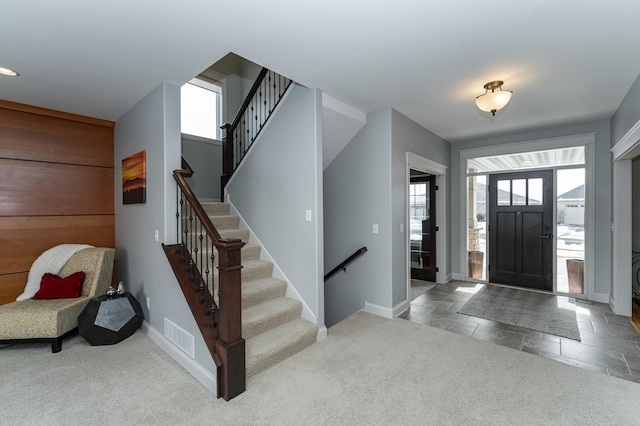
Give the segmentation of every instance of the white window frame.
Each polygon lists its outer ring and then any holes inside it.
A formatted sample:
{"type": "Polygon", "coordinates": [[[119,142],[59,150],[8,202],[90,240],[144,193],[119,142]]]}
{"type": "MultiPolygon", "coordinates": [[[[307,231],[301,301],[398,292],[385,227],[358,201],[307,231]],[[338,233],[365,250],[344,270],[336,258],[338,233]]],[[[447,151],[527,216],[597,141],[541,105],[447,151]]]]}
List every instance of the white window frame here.
{"type": "MultiPolygon", "coordinates": [[[[190,84],[217,93],[216,103],[217,121],[215,140],[221,140],[221,127],[224,123],[223,120],[224,114],[223,109],[224,101],[223,101],[225,89],[224,83],[212,82],[206,79],[200,77],[196,77],[184,84],[190,84]]],[[[207,139],[209,138],[204,138],[194,135],[189,134],[189,136],[196,137],[203,139],[207,139]]]]}

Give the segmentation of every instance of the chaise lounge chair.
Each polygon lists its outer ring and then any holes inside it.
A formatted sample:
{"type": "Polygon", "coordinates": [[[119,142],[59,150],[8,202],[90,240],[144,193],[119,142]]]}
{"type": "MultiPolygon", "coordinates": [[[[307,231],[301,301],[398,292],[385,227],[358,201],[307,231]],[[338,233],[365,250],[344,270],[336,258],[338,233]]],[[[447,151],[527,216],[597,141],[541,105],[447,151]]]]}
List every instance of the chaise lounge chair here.
{"type": "Polygon", "coordinates": [[[63,278],[76,272],[81,271],[86,273],[81,296],[76,298],[48,299],[31,299],[14,302],[0,306],[0,344],[43,342],[51,343],[53,353],[60,352],[63,339],[77,330],[78,324],[77,318],[92,297],[104,294],[111,284],[113,269],[115,250],[111,248],[88,248],[76,252],[65,264],[58,274],[63,278]]]}

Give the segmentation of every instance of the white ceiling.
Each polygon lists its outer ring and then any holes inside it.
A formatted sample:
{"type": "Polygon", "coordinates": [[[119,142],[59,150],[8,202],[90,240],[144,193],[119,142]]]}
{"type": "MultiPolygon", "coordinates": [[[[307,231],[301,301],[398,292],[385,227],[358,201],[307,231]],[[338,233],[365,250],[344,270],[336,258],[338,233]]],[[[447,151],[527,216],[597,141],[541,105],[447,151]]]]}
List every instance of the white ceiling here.
{"type": "Polygon", "coordinates": [[[460,0],[452,1],[420,0],[389,2],[318,0],[229,1],[85,0],[29,1],[3,0],[0,12],[0,67],[9,67],[22,74],[15,78],[0,76],[0,98],[115,121],[162,81],[181,85],[231,51],[307,86],[319,88],[332,97],[365,112],[391,106],[450,142],[595,120],[610,119],[640,72],[640,2],[632,0],[495,1],[460,0]],[[485,82],[504,79],[504,90],[514,90],[512,102],[495,116],[478,111],[473,102],[485,82]]]}

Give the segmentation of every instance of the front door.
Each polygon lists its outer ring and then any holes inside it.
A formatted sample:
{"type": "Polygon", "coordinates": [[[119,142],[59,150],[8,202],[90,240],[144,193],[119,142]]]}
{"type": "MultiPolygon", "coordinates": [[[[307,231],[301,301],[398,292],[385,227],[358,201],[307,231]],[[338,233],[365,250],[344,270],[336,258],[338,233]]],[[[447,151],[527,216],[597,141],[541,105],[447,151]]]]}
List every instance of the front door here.
{"type": "Polygon", "coordinates": [[[436,214],[435,176],[411,169],[410,184],[410,234],[411,278],[426,281],[436,281],[436,214]]]}
{"type": "Polygon", "coordinates": [[[553,180],[553,170],[535,171],[490,175],[489,184],[490,215],[489,228],[489,281],[523,287],[549,291],[553,291],[553,180]]]}

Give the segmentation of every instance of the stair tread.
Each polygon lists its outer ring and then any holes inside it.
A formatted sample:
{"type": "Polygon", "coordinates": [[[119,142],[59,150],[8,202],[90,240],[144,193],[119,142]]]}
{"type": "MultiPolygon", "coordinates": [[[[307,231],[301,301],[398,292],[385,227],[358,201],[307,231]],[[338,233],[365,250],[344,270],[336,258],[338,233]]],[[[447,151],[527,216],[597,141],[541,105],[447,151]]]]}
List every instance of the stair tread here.
{"type": "Polygon", "coordinates": [[[218,202],[200,202],[205,211],[209,214],[229,214],[230,209],[230,205],[228,203],[218,202]]]}
{"type": "Polygon", "coordinates": [[[237,216],[229,215],[209,215],[208,216],[212,223],[216,228],[219,231],[227,229],[238,229],[239,219],[237,216]]]}
{"type": "Polygon", "coordinates": [[[249,280],[242,283],[242,293],[243,309],[245,309],[267,300],[277,297],[281,297],[285,295],[287,286],[286,282],[277,278],[269,277],[265,277],[252,280],[249,280]]]}
{"type": "MultiPolygon", "coordinates": [[[[243,282],[256,279],[271,277],[273,272],[273,263],[265,260],[257,259],[248,259],[242,261],[241,277],[243,282]]],[[[214,279],[216,283],[219,281],[219,274],[214,274],[214,279]]]]}
{"type": "Polygon", "coordinates": [[[268,261],[260,259],[248,259],[247,261],[242,263],[243,268],[250,268],[265,265],[272,265],[272,263],[268,261]]]}
{"type": "Polygon", "coordinates": [[[230,238],[236,238],[240,239],[245,242],[247,242],[249,238],[250,234],[248,230],[241,229],[235,228],[229,229],[222,229],[218,230],[219,234],[223,239],[230,238]]]}
{"type": "Polygon", "coordinates": [[[248,338],[268,330],[286,322],[300,317],[301,309],[301,303],[293,299],[285,297],[280,297],[266,301],[242,310],[242,330],[243,337],[248,338]]]}
{"type": "Polygon", "coordinates": [[[246,340],[247,375],[255,374],[283,360],[316,342],[317,330],[315,325],[303,319],[298,318],[262,333],[246,340]]]}

